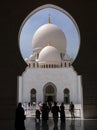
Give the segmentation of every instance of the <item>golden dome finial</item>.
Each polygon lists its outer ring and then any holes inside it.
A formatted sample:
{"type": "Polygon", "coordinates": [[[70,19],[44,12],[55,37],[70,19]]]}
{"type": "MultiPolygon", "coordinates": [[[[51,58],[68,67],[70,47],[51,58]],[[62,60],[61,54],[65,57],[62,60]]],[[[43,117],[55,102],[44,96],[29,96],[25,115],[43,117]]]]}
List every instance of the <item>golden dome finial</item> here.
{"type": "Polygon", "coordinates": [[[51,46],[52,45],[50,41],[48,44],[48,46],[51,46]]]}
{"type": "Polygon", "coordinates": [[[48,23],[51,23],[50,17],[50,13],[49,15],[48,19],[48,23]]]}

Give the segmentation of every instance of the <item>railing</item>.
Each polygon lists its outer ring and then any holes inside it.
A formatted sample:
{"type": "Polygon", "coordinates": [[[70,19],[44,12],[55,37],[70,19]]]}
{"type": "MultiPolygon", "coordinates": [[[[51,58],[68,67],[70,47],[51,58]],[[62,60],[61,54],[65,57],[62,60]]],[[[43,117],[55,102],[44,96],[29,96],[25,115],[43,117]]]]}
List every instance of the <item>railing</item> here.
{"type": "MultiPolygon", "coordinates": [[[[29,108],[25,109],[25,115],[28,117],[35,117],[35,115],[36,107],[32,107],[34,108],[29,108]]],[[[81,118],[81,110],[79,109],[74,109],[74,112],[75,118],[81,118]]],[[[69,110],[70,109],[65,109],[65,117],[67,118],[71,118],[71,114],[69,110]]],[[[52,119],[52,114],[50,110],[49,114],[49,118],[50,116],[52,119]]],[[[60,114],[59,112],[59,116],[60,118],[60,114]]]]}
{"type": "MultiPolygon", "coordinates": [[[[75,118],[81,118],[81,110],[79,109],[74,109],[74,114],[75,118]]],[[[65,109],[65,114],[66,118],[71,118],[71,114],[69,110],[70,109],[65,109]]]]}

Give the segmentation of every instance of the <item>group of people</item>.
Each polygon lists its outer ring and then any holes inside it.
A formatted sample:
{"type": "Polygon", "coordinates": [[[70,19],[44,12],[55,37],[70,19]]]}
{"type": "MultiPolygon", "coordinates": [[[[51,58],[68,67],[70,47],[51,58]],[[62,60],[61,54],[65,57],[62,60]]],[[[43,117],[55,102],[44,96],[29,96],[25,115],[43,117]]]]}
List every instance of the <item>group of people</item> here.
{"type": "MultiPolygon", "coordinates": [[[[53,116],[54,126],[57,126],[59,115],[60,112],[60,117],[61,123],[64,123],[65,125],[65,107],[63,102],[59,107],[57,104],[57,102],[54,102],[54,104],[52,107],[51,103],[48,103],[48,106],[47,103],[43,103],[41,111],[37,109],[36,112],[36,118],[35,116],[36,123],[39,123],[40,121],[40,115],[42,112],[42,123],[47,123],[47,122],[49,118],[49,112],[51,111],[53,116]]],[[[24,110],[22,106],[22,103],[19,103],[17,109],[16,109],[15,124],[15,130],[25,130],[25,126],[24,121],[26,118],[24,110]]],[[[71,118],[75,118],[74,113],[74,105],[71,101],[69,108],[69,110],[71,114],[71,118]]]]}
{"type": "MultiPolygon", "coordinates": [[[[43,122],[47,123],[47,121],[49,118],[49,112],[51,111],[53,116],[54,124],[55,125],[57,125],[59,116],[59,112],[60,113],[60,117],[61,123],[65,123],[65,107],[63,102],[59,107],[57,104],[57,102],[54,102],[54,106],[52,106],[52,105],[48,103],[48,106],[47,103],[43,103],[42,110],[41,108],[42,118],[42,122],[45,123],[43,122]]],[[[71,114],[71,118],[75,118],[74,111],[74,105],[71,101],[69,108],[69,110],[71,114]]],[[[37,121],[40,122],[40,110],[36,110],[36,123],[37,121]]]]}

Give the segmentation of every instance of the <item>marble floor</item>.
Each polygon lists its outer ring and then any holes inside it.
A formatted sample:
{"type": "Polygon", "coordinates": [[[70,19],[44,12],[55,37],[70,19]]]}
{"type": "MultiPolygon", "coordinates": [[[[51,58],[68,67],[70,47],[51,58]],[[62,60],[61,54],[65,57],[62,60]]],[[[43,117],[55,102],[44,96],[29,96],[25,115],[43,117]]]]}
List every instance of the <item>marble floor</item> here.
{"type": "Polygon", "coordinates": [[[63,124],[61,124],[60,119],[59,117],[58,123],[56,128],[54,125],[53,119],[52,117],[52,113],[49,113],[49,119],[46,125],[45,122],[43,125],[41,120],[40,123],[36,123],[35,120],[35,115],[36,105],[34,109],[34,106],[32,110],[32,108],[26,109],[25,114],[26,114],[26,118],[25,122],[26,130],[97,130],[97,119],[93,120],[94,119],[89,119],[81,120],[80,113],[81,112],[77,111],[75,120],[71,120],[71,117],[69,112],[67,111],[65,111],[66,117],[65,125],[63,124]]]}
{"type": "Polygon", "coordinates": [[[91,120],[93,119],[89,120],[81,120],[77,119],[73,120],[69,119],[66,119],[66,123],[65,124],[61,124],[60,120],[59,118],[58,122],[57,126],[54,126],[53,120],[51,117],[48,121],[46,125],[45,122],[43,125],[41,120],[40,123],[36,123],[35,120],[35,118],[33,117],[28,117],[25,122],[26,130],[97,130],[97,120],[91,120]]]}

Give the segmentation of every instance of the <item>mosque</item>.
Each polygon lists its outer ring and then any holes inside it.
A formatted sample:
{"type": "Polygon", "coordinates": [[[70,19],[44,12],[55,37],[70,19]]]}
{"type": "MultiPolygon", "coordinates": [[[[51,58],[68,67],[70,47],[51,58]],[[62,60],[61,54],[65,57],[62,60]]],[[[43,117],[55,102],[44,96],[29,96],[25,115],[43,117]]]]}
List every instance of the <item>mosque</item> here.
{"type": "Polygon", "coordinates": [[[81,118],[83,115],[83,96],[82,87],[81,76],[77,74],[72,65],[73,60],[67,53],[66,48],[67,44],[66,37],[64,33],[59,27],[54,24],[51,23],[50,16],[48,19],[48,23],[45,24],[39,27],[36,31],[32,39],[32,55],[29,56],[31,57],[26,58],[25,61],[26,62],[28,66],[27,65],[26,69],[20,77],[19,75],[19,98],[18,100],[22,102],[32,102],[30,103],[37,102],[35,103],[49,101],[55,102],[53,101],[62,102],[63,102],[68,105],[71,101],[75,104],[78,105],[78,109],[82,110],[81,111],[81,118]]]}

